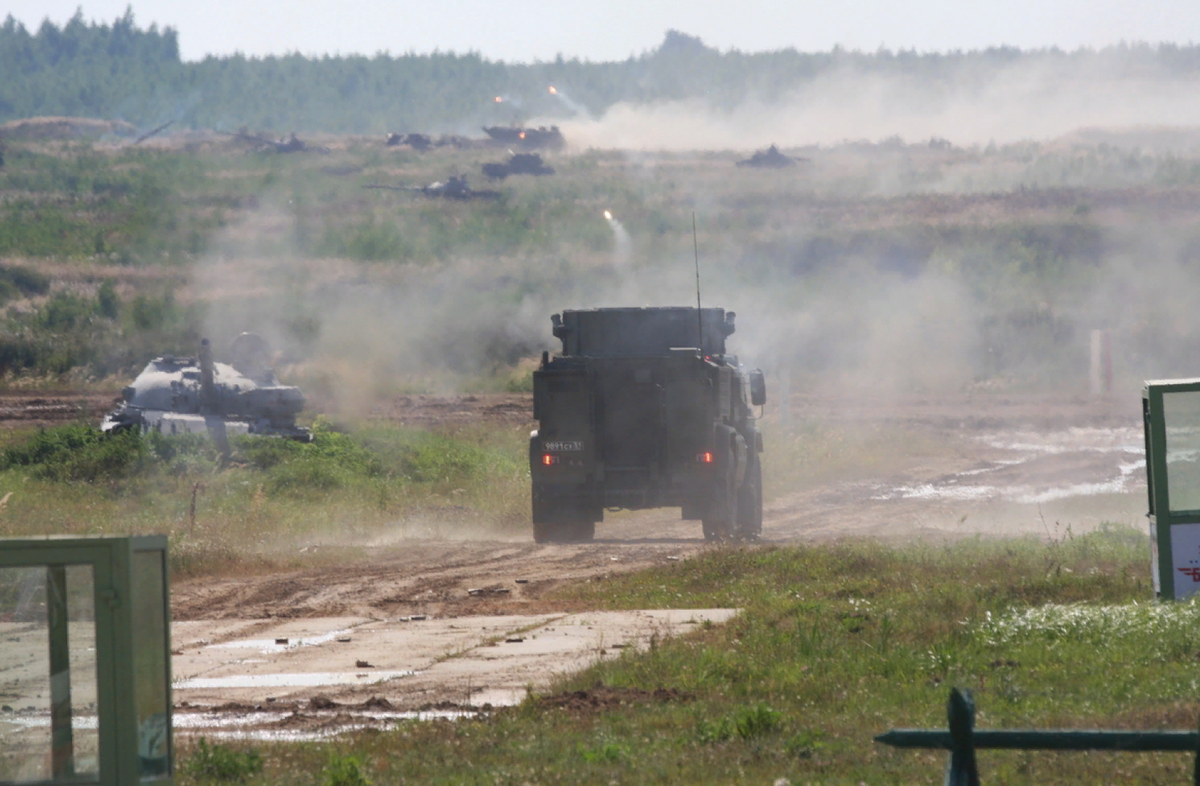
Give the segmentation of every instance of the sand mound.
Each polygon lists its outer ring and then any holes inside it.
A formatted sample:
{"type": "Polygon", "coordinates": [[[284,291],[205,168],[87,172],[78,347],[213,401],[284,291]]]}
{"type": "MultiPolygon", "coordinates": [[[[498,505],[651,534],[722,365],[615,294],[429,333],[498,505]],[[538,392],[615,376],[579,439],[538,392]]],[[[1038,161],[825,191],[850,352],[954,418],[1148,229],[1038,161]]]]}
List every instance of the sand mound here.
{"type": "Polygon", "coordinates": [[[136,130],[134,126],[124,121],[115,121],[87,118],[61,117],[37,117],[13,121],[0,125],[0,139],[23,140],[60,140],[86,138],[95,138],[111,134],[123,136],[132,136],[136,130]]]}

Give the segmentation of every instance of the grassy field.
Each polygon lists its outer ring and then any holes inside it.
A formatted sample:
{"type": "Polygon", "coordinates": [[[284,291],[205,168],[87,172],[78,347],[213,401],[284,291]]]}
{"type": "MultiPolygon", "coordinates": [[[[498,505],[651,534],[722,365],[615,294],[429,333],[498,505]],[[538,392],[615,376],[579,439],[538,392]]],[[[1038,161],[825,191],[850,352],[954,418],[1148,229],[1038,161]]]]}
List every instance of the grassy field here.
{"type": "MultiPolygon", "coordinates": [[[[171,537],[172,569],[176,577],[225,572],[295,560],[297,545],[336,542],[345,546],[395,534],[529,534],[530,487],[526,427],[485,422],[470,426],[423,429],[368,422],[341,430],[322,418],[314,424],[315,438],[311,445],[276,439],[240,438],[229,460],[222,460],[209,440],[200,436],[126,435],[104,439],[90,423],[0,434],[0,537],[54,534],[166,533],[171,537]]],[[[836,426],[801,420],[786,431],[766,420],[765,495],[767,502],[804,486],[871,472],[931,452],[929,439],[900,428],[836,426]]]]}
{"type": "MultiPolygon", "coordinates": [[[[1200,283],[1200,167],[1193,158],[1145,152],[1134,142],[1072,140],[966,149],[889,142],[797,151],[812,161],[777,173],[735,168],[736,153],[655,154],[592,150],[547,156],[554,177],[505,180],[494,202],[445,202],[364,185],[418,185],[470,172],[505,152],[386,149],[378,139],[328,139],[330,154],[252,155],[225,137],[171,148],[12,143],[0,174],[0,385],[117,389],[158,353],[192,354],[204,335],[221,351],[243,329],[269,338],[281,378],[325,402],[341,429],[321,420],[313,444],[245,441],[223,462],[203,440],[97,439],[91,424],[4,436],[0,461],[0,534],[168,532],[176,577],[273,566],[323,538],[364,541],[403,528],[434,532],[449,522],[490,532],[527,532],[529,483],[523,428],[491,426],[424,431],[364,421],[373,403],[402,392],[526,389],[531,359],[554,347],[547,317],[563,307],[694,303],[691,215],[695,212],[706,302],[740,312],[732,347],[750,364],[791,372],[796,389],[854,393],[1085,389],[1089,331],[1111,328],[1118,387],[1151,376],[1188,376],[1200,347],[1192,293],[1200,283]]],[[[585,711],[545,695],[479,720],[415,725],[318,744],[262,746],[258,782],[303,784],[632,782],[938,782],[942,755],[879,749],[870,737],[895,725],[941,725],[949,685],[975,690],[981,726],[1193,727],[1200,634],[1193,605],[1150,605],[1144,537],[1115,528],[1046,545],[1028,541],[721,549],[666,569],[564,589],[596,608],[736,606],[745,610],[735,623],[669,639],[573,677],[555,691],[589,690],[602,707],[585,711]]],[[[767,497],[822,479],[864,473],[930,447],[901,428],[842,428],[801,420],[790,431],[767,434],[767,497]]],[[[1185,755],[984,754],[984,776],[995,782],[1183,781],[1190,763],[1185,755]]],[[[190,784],[253,768],[254,759],[196,745],[182,751],[190,784]]]]}
{"type": "Polygon", "coordinates": [[[528,525],[529,485],[524,436],[520,430],[480,427],[441,432],[386,426],[363,426],[348,434],[333,431],[319,420],[311,444],[276,439],[244,438],[235,441],[232,457],[223,461],[206,437],[126,434],[106,439],[88,424],[41,430],[28,434],[6,434],[6,446],[0,457],[0,535],[167,533],[171,539],[171,564],[175,576],[235,571],[257,563],[268,566],[295,553],[298,545],[334,542],[347,545],[394,532],[433,533],[445,526],[482,532],[524,531],[528,525]]]}
{"type": "MultiPolygon", "coordinates": [[[[1161,607],[1150,601],[1145,536],[1120,527],[1048,544],[1027,540],[888,547],[863,543],[787,548],[732,548],[714,551],[666,568],[563,589],[563,599],[585,600],[598,609],[736,606],[745,610],[733,623],[653,641],[649,651],[624,654],[571,677],[546,694],[476,720],[402,724],[387,732],[344,736],[328,744],[255,745],[265,768],[251,783],[338,783],[333,767],[352,770],[379,783],[773,783],[939,783],[944,757],[940,752],[894,751],[871,742],[874,735],[893,727],[943,727],[949,686],[972,689],[980,727],[1194,728],[1200,707],[1196,692],[1200,607],[1189,603],[1161,607]],[[587,690],[592,702],[566,700],[562,693],[587,690]]],[[[1069,754],[986,752],[979,755],[982,776],[995,783],[1187,782],[1194,757],[1178,754],[1069,754]]],[[[194,745],[181,758],[196,757],[194,745]]]]}
{"type": "Polygon", "coordinates": [[[506,157],[504,150],[438,150],[425,155],[362,138],[329,138],[330,154],[250,154],[226,136],[182,146],[137,148],[51,142],[12,143],[0,174],[0,257],[4,258],[0,298],[9,304],[0,323],[0,368],[8,377],[67,375],[117,384],[157,352],[191,353],[202,334],[222,348],[242,329],[263,333],[278,348],[280,369],[332,391],[486,389],[553,344],[546,317],[562,307],[692,302],[690,215],[696,212],[706,297],[748,316],[733,344],[751,363],[792,368],[798,381],[832,374],[862,384],[869,373],[892,387],[921,391],[988,380],[1045,386],[1079,379],[1086,367],[1086,331],[1098,325],[1116,328],[1117,376],[1156,373],[1191,356],[1198,334],[1185,307],[1166,296],[1189,284],[1197,247],[1197,164],[1176,154],[1143,152],[1132,138],[1123,144],[1082,140],[952,150],[892,141],[799,151],[812,160],[778,173],[737,169],[735,152],[656,154],[590,150],[546,155],[557,174],[487,185],[503,192],[498,200],[453,203],[364,185],[422,185],[506,157]]]}

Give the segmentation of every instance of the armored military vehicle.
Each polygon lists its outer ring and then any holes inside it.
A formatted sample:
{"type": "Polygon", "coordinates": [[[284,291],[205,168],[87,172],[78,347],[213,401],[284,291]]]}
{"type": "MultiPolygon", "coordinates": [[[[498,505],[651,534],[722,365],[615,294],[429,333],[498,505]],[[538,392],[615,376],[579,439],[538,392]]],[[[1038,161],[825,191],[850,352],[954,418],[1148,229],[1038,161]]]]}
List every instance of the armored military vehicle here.
{"type": "Polygon", "coordinates": [[[507,162],[498,162],[484,163],[481,168],[483,174],[492,179],[503,179],[511,175],[527,174],[537,176],[551,175],[556,172],[553,168],[545,164],[541,156],[535,153],[518,154],[511,155],[507,162]]]}
{"type": "Polygon", "coordinates": [[[493,144],[519,148],[525,150],[533,150],[542,149],[559,150],[565,147],[565,139],[558,126],[553,125],[548,128],[541,126],[537,128],[531,128],[496,126],[483,128],[493,144]]]}
{"type": "Polygon", "coordinates": [[[782,168],[794,165],[798,161],[802,161],[806,159],[798,159],[790,157],[780,152],[776,145],[772,145],[765,151],[757,151],[749,158],[736,162],[736,166],[740,167],[761,168],[782,168]]]}
{"type": "Polygon", "coordinates": [[[758,537],[762,525],[761,438],[754,409],[766,403],[763,372],[743,369],[735,355],[726,354],[726,338],[735,331],[735,314],[719,308],[664,307],[567,310],[552,316],[553,335],[562,341],[562,356],[543,354],[541,366],[533,374],[535,431],[531,433],[529,448],[532,482],[532,520],[536,542],[590,541],[606,508],[637,509],[680,506],[684,520],[701,520],[704,536],[710,540],[758,537]]]}
{"type": "Polygon", "coordinates": [[[367,189],[418,192],[429,198],[440,198],[463,201],[478,199],[484,200],[500,198],[501,192],[494,190],[477,190],[470,188],[465,175],[452,175],[445,181],[438,181],[422,186],[395,186],[383,184],[367,184],[362,187],[367,189]]]}
{"type": "Polygon", "coordinates": [[[222,443],[228,434],[259,434],[280,436],[306,441],[311,438],[309,430],[295,425],[295,416],[303,410],[305,399],[298,387],[280,385],[272,369],[266,365],[269,352],[267,343],[257,334],[243,333],[234,340],[231,349],[232,364],[215,362],[208,339],[202,339],[198,357],[178,357],[167,355],[153,359],[131,384],[122,390],[123,402],[101,422],[101,429],[105,432],[136,428],[144,432],[152,430],[167,434],[208,433],[222,443]]]}
{"type": "Polygon", "coordinates": [[[413,151],[424,152],[430,150],[434,145],[433,140],[427,135],[419,133],[410,133],[406,134],[392,133],[388,133],[385,138],[385,146],[390,147],[395,147],[406,143],[413,151]]]}

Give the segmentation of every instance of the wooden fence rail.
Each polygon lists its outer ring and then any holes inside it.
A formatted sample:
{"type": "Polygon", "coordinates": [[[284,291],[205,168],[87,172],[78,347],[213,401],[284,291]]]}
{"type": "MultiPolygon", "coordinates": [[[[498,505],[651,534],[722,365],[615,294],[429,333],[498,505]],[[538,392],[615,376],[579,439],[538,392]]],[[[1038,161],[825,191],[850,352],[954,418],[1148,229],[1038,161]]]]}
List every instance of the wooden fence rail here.
{"type": "Polygon", "coordinates": [[[1136,752],[1155,751],[1191,752],[1197,755],[1193,776],[1193,786],[1200,786],[1200,731],[1034,730],[974,730],[975,705],[970,691],[953,688],[947,706],[949,731],[934,730],[895,729],[875,737],[876,742],[902,748],[927,748],[944,749],[950,751],[944,783],[948,786],[979,786],[980,780],[974,751],[980,749],[1063,750],[1102,750],[1136,752]]]}

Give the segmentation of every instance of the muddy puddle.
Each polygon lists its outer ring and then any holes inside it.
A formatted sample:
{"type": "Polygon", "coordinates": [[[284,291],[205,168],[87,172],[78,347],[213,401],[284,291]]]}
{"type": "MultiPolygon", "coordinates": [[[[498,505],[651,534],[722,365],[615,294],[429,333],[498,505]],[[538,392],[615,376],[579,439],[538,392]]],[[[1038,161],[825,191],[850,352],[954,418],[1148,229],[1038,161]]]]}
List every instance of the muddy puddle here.
{"type": "Polygon", "coordinates": [[[877,486],[871,498],[878,501],[899,500],[936,500],[969,502],[1002,501],[1028,505],[1038,505],[1072,498],[1111,494],[1124,494],[1145,489],[1145,461],[1142,432],[1134,428],[1072,428],[1058,431],[1000,431],[975,436],[981,455],[978,466],[921,483],[907,485],[877,486]]]}
{"type": "MultiPolygon", "coordinates": [[[[350,707],[320,712],[305,710],[280,711],[175,709],[172,716],[175,733],[202,735],[210,740],[233,739],[264,741],[319,741],[345,732],[368,729],[384,729],[401,722],[416,721],[456,720],[476,716],[489,710],[481,707],[448,710],[372,711],[356,711],[350,707]]],[[[9,725],[8,734],[50,729],[51,720],[49,712],[8,714],[0,720],[9,725]]],[[[98,727],[96,715],[75,715],[72,721],[74,729],[94,730],[98,727]]]]}
{"type": "Polygon", "coordinates": [[[236,689],[312,687],[350,685],[371,685],[397,678],[411,676],[419,672],[408,670],[404,671],[381,671],[349,673],[340,672],[279,673],[257,674],[236,674],[217,677],[199,677],[176,681],[173,686],[176,691],[200,689],[236,689]]]}

